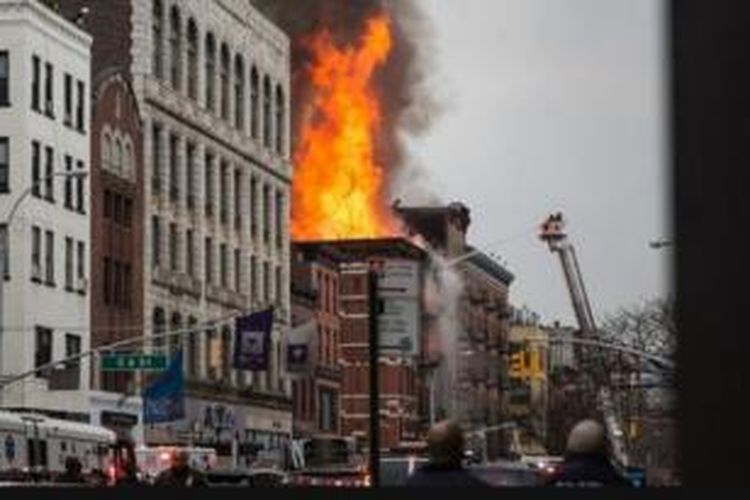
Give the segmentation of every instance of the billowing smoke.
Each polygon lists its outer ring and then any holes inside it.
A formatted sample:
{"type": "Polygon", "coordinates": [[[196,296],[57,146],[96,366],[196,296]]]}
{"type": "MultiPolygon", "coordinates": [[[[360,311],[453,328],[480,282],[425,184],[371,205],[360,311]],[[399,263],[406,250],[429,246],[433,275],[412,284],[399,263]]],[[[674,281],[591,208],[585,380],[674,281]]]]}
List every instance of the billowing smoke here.
{"type": "Polygon", "coordinates": [[[293,96],[293,144],[299,139],[299,131],[307,111],[305,103],[309,102],[311,89],[307,73],[310,56],[306,42],[314,34],[326,29],[338,43],[343,44],[358,40],[367,19],[386,11],[393,24],[393,49],[375,84],[383,110],[384,118],[377,148],[377,161],[385,168],[389,183],[388,204],[396,196],[409,200],[415,199],[437,201],[435,197],[422,192],[424,184],[416,181],[424,177],[424,173],[408,159],[404,139],[426,133],[441,109],[430,93],[428,76],[434,53],[432,27],[416,1],[412,0],[251,0],[256,7],[284,30],[292,40],[293,96]]]}

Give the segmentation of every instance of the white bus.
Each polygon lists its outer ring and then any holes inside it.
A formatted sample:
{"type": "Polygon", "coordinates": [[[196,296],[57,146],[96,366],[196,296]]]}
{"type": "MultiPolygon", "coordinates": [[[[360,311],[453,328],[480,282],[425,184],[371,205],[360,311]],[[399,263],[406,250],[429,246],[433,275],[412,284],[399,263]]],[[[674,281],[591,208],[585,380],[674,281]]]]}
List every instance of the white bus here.
{"type": "Polygon", "coordinates": [[[103,427],[52,418],[43,415],[28,413],[19,413],[0,411],[0,472],[5,473],[32,472],[57,474],[65,471],[65,460],[69,457],[78,458],[83,466],[82,473],[90,473],[95,470],[104,472],[110,464],[111,448],[116,440],[116,433],[103,427]]]}

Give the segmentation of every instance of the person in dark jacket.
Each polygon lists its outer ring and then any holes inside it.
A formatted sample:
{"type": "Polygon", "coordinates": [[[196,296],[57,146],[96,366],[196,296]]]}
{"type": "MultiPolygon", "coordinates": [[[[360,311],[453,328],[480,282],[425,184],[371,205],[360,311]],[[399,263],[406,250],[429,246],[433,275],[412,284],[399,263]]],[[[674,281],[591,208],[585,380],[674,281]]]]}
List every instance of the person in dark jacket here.
{"type": "Polygon", "coordinates": [[[179,450],[173,456],[171,467],[158,475],[155,482],[155,486],[184,487],[203,487],[208,486],[207,480],[203,474],[189,465],[189,454],[185,451],[179,450]]]}
{"type": "Polygon", "coordinates": [[[57,482],[68,484],[84,484],[86,481],[82,471],[83,466],[79,459],[71,456],[66,458],[65,463],[65,472],[57,477],[57,482]]]}
{"type": "Polygon", "coordinates": [[[603,427],[599,422],[592,420],[584,420],[575,425],[569,435],[567,446],[566,455],[560,469],[548,482],[549,486],[562,487],[627,487],[632,485],[620,475],[608,458],[605,432],[603,427]]]}
{"type": "Polygon", "coordinates": [[[464,438],[463,431],[459,425],[451,421],[444,421],[435,425],[429,432],[427,438],[427,448],[430,460],[428,464],[422,467],[411,476],[407,482],[406,486],[429,487],[488,487],[488,485],[463,467],[464,449],[464,438]]]}

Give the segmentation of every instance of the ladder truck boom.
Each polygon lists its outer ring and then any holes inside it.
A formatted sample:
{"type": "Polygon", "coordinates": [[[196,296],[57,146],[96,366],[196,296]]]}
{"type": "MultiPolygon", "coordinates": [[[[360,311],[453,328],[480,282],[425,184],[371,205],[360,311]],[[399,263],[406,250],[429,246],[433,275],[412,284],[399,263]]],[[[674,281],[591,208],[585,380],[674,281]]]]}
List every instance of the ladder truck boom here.
{"type": "MultiPolygon", "coordinates": [[[[550,251],[558,254],[561,264],[577,321],[583,338],[590,340],[597,340],[599,336],[595,320],[589,300],[574,247],[570,242],[565,231],[565,223],[562,213],[556,213],[548,217],[541,227],[540,239],[548,244],[550,251]]],[[[611,443],[616,460],[623,466],[628,466],[628,458],[626,452],[621,428],[616,413],[607,379],[606,367],[601,363],[601,357],[588,355],[584,357],[594,362],[592,368],[593,381],[598,390],[598,401],[603,415],[608,437],[611,443]]]]}

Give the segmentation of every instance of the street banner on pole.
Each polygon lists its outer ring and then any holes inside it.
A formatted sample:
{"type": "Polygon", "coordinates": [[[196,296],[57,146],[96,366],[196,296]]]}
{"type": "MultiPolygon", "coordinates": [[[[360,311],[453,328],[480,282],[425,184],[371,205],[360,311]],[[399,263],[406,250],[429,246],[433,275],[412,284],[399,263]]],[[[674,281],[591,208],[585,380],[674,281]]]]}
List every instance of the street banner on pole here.
{"type": "Polygon", "coordinates": [[[315,355],[317,352],[318,325],[316,320],[312,320],[288,331],[285,339],[286,349],[286,372],[294,374],[305,374],[310,373],[315,363],[315,355]]]}
{"type": "Polygon", "coordinates": [[[143,424],[154,424],[170,422],[180,420],[185,417],[184,395],[183,358],[182,351],[178,351],[165,372],[152,384],[143,391],[143,424]]]}
{"type": "Polygon", "coordinates": [[[273,325],[274,313],[273,308],[238,318],[236,324],[233,363],[233,368],[246,371],[268,371],[271,346],[271,334],[273,325]]]}

